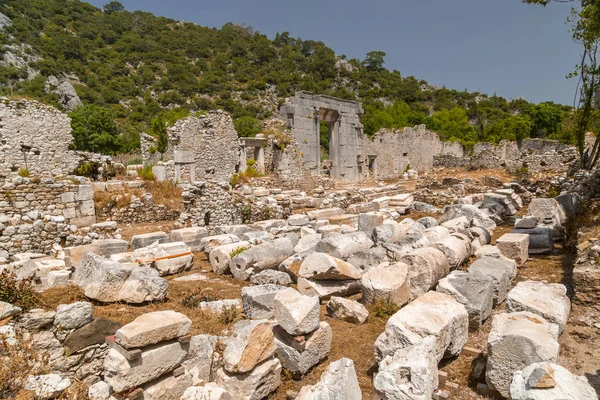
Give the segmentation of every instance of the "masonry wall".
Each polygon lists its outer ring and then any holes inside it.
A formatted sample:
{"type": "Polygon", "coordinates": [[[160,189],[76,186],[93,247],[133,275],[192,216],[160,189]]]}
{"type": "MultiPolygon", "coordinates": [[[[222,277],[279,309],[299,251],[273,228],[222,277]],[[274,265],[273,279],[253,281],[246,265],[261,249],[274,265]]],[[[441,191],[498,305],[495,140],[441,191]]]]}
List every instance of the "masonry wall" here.
{"type": "Polygon", "coordinates": [[[5,98],[0,98],[0,177],[4,177],[21,169],[27,169],[33,175],[53,176],[69,174],[78,166],[80,158],[75,152],[68,151],[73,139],[71,133],[70,118],[53,107],[31,100],[12,101],[5,98]]]}
{"type": "Polygon", "coordinates": [[[86,226],[95,223],[95,210],[93,198],[93,188],[88,184],[77,184],[70,180],[55,181],[51,178],[23,178],[17,177],[6,182],[2,187],[0,193],[0,215],[10,218],[16,215],[22,215],[30,213],[38,213],[51,216],[62,216],[67,223],[79,226],[86,226]]]}

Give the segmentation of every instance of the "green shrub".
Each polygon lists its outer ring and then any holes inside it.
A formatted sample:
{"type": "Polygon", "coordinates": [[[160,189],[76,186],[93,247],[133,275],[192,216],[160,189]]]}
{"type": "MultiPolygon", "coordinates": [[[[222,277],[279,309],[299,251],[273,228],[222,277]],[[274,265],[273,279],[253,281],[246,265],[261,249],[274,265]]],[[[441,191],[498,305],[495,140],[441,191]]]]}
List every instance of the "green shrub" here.
{"type": "Polygon", "coordinates": [[[250,247],[244,246],[239,246],[241,247],[236,248],[230,252],[230,257],[233,258],[237,255],[240,254],[249,248],[250,247]]]}
{"type": "Polygon", "coordinates": [[[256,164],[256,160],[254,159],[248,159],[246,162],[247,167],[252,167],[256,164]]]}
{"type": "Polygon", "coordinates": [[[21,177],[27,178],[30,177],[30,173],[28,169],[22,168],[20,170],[19,168],[18,175],[21,177]]]}
{"type": "Polygon", "coordinates": [[[388,300],[381,299],[377,302],[375,306],[374,315],[380,318],[388,318],[397,312],[400,308],[397,304],[388,300]]]}
{"type": "Polygon", "coordinates": [[[154,181],[155,177],[152,170],[152,166],[147,165],[142,168],[138,169],[137,170],[138,176],[144,180],[147,181],[154,181]]]}

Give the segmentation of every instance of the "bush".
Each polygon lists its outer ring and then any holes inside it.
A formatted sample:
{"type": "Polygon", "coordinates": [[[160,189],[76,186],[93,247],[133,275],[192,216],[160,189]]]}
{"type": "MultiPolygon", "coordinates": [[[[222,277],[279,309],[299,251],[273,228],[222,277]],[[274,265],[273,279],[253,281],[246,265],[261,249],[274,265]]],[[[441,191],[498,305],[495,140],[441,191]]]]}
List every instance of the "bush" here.
{"type": "Polygon", "coordinates": [[[260,172],[253,168],[247,168],[246,171],[235,174],[230,181],[230,186],[235,187],[240,184],[248,183],[250,182],[250,178],[260,177],[264,176],[264,175],[260,173],[260,172]]]}
{"type": "Polygon", "coordinates": [[[26,178],[30,177],[30,173],[28,169],[22,168],[20,170],[19,168],[18,175],[21,177],[26,178]]]}
{"type": "Polygon", "coordinates": [[[376,303],[374,311],[374,316],[381,318],[388,318],[397,312],[400,308],[396,303],[386,300],[382,299],[376,303]]]}
{"type": "Polygon", "coordinates": [[[0,274],[0,301],[6,302],[19,307],[26,311],[34,308],[38,308],[44,305],[40,296],[33,288],[29,280],[25,280],[17,281],[15,275],[6,271],[2,271],[0,274]]]}
{"type": "Polygon", "coordinates": [[[152,166],[144,166],[143,168],[137,169],[138,175],[141,178],[146,181],[154,181],[155,177],[152,170],[152,166]]]}
{"type": "Polygon", "coordinates": [[[49,373],[47,366],[49,357],[47,353],[41,354],[36,351],[31,341],[26,341],[19,337],[16,342],[16,344],[10,343],[4,338],[0,336],[0,398],[6,399],[11,398],[20,398],[17,394],[23,387],[25,381],[29,375],[37,375],[49,373]]]}

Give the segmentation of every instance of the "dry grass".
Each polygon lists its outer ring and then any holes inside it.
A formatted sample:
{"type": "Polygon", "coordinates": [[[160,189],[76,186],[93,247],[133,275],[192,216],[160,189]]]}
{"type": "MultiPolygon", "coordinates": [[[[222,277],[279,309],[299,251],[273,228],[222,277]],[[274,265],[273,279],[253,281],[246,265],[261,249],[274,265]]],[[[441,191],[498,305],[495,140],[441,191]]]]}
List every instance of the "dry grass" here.
{"type": "Polygon", "coordinates": [[[3,337],[0,337],[0,398],[13,398],[16,396],[20,397],[19,393],[29,375],[37,375],[49,373],[48,365],[48,354],[41,354],[36,351],[30,341],[26,341],[20,338],[15,345],[9,345],[3,337]]]}
{"type": "Polygon", "coordinates": [[[147,181],[145,184],[147,192],[152,193],[154,204],[162,204],[171,209],[183,211],[182,189],[170,181],[156,182],[158,181],[147,181]]]}

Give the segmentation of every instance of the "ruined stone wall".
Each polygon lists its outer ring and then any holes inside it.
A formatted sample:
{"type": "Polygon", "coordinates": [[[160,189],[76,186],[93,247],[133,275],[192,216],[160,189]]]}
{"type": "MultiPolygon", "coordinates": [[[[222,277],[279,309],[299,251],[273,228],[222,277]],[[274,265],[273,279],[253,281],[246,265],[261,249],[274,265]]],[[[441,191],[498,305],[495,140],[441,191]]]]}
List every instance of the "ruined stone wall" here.
{"type": "Polygon", "coordinates": [[[24,215],[32,213],[63,217],[68,223],[80,226],[92,225],[95,221],[95,208],[93,198],[93,188],[88,184],[81,184],[68,180],[56,181],[51,178],[25,178],[17,177],[4,183],[0,192],[0,214],[6,218],[10,218],[16,215],[24,215]]]}
{"type": "Polygon", "coordinates": [[[376,156],[376,163],[377,177],[381,179],[390,179],[400,177],[407,168],[423,171],[433,168],[434,164],[434,156],[441,155],[452,155],[458,157],[464,157],[465,151],[459,142],[443,142],[436,133],[426,129],[425,124],[411,128],[405,128],[401,131],[395,130],[390,131],[383,129],[377,132],[373,138],[364,137],[362,141],[362,157],[365,161],[376,156]]]}
{"type": "Polygon", "coordinates": [[[179,121],[172,127],[168,129],[169,139],[169,145],[162,159],[174,161],[176,170],[175,180],[180,178],[177,174],[177,165],[182,164],[189,164],[192,169],[190,181],[199,180],[219,180],[229,181],[234,174],[238,171],[240,159],[240,146],[237,134],[231,116],[221,110],[198,117],[190,117],[179,121]]]}
{"type": "Polygon", "coordinates": [[[21,169],[27,169],[32,175],[51,176],[70,174],[78,165],[80,160],[76,153],[68,150],[72,140],[70,121],[69,117],[54,108],[32,100],[22,100],[16,101],[0,98],[0,177],[4,177],[21,169]]]}
{"type": "Polygon", "coordinates": [[[178,219],[181,213],[180,210],[172,209],[162,204],[155,204],[151,193],[143,193],[140,197],[132,196],[128,205],[124,206],[119,206],[113,203],[108,205],[102,209],[97,211],[97,219],[105,221],[109,220],[124,224],[141,223],[168,221],[173,221],[178,219]]]}
{"type": "Polygon", "coordinates": [[[140,135],[140,144],[142,156],[143,165],[156,165],[161,159],[161,154],[156,151],[157,139],[149,134],[142,132],[140,135]]]}

